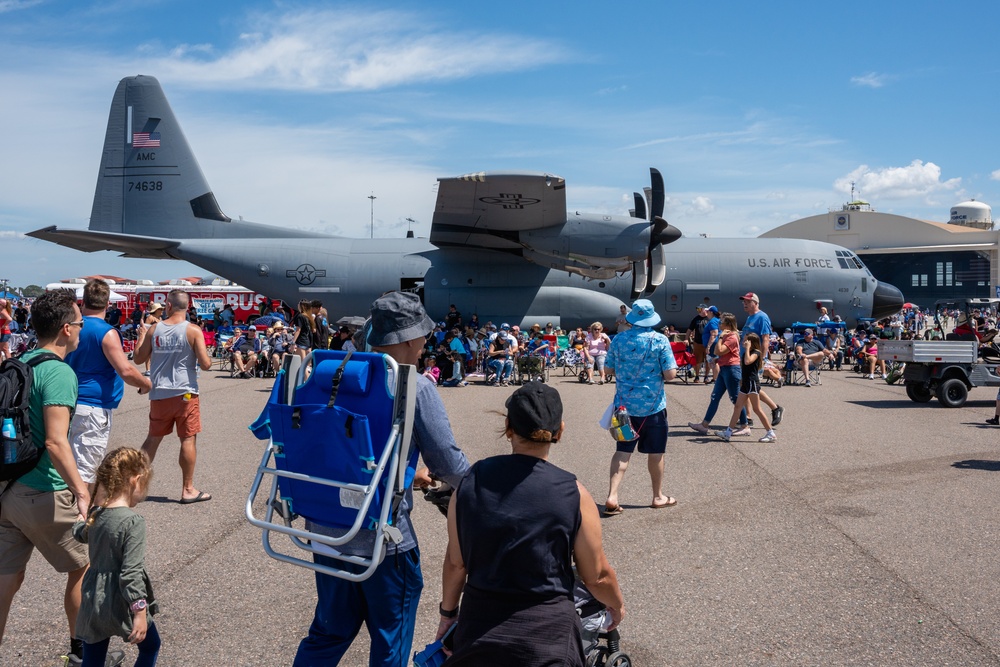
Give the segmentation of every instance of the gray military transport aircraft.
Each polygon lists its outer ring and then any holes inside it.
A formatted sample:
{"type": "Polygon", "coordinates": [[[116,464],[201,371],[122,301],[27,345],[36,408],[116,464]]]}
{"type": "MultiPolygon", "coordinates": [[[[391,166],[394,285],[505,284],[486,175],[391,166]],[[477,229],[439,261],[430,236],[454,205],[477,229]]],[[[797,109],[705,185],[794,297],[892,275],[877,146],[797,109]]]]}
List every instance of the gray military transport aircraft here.
{"type": "Polygon", "coordinates": [[[28,235],[86,252],[111,249],[126,257],[182,259],[274,298],[294,304],[301,298],[321,299],[332,315],[365,314],[372,300],[385,291],[398,289],[418,291],[430,313],[441,317],[452,303],[486,320],[525,324],[551,322],[567,328],[615,318],[621,305],[640,295],[653,300],[664,321],[684,330],[696,305],[707,301],[743,316],[737,296],[756,291],[776,327],[815,318],[821,304],[850,323],[861,317],[884,317],[899,310],[904,301],[900,290],[876,279],[853,252],[827,243],[804,240],[685,238],[663,219],[664,189],[661,174],[652,169],[652,186],[636,197],[629,217],[566,213],[565,180],[546,173],[479,173],[440,180],[430,238],[352,239],[231,219],[222,212],[156,78],[137,75],[120,81],[112,102],[89,230],[44,228],[28,235]]]}

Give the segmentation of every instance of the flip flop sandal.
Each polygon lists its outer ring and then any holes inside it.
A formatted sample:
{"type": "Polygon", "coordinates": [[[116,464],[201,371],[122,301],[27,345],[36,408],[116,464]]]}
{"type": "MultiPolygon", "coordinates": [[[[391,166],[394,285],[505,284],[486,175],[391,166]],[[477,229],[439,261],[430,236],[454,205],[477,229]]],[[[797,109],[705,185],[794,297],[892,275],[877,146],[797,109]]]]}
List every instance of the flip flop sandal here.
{"type": "Polygon", "coordinates": [[[621,514],[624,512],[624,508],[618,504],[613,507],[604,506],[604,516],[616,516],[621,514]]]}

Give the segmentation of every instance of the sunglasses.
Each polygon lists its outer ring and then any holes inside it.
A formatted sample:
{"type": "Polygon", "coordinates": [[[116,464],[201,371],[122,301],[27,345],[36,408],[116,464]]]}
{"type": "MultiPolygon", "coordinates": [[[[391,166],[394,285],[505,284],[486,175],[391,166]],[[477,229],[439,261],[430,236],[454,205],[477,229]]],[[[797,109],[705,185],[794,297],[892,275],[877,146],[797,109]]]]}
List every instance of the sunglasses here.
{"type": "Polygon", "coordinates": [[[70,322],[64,323],[71,326],[77,326],[81,328],[83,328],[84,324],[85,324],[85,320],[82,319],[79,321],[70,322]]]}

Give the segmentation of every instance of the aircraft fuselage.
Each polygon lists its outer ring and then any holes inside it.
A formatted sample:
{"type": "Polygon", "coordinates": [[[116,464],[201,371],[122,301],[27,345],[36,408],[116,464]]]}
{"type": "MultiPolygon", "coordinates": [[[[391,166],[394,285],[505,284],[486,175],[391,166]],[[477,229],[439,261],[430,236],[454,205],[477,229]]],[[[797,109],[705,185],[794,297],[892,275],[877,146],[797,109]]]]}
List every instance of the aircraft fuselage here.
{"type": "MultiPolygon", "coordinates": [[[[565,327],[584,326],[598,320],[608,325],[617,317],[619,305],[630,303],[631,278],[627,275],[594,280],[487,251],[438,249],[425,239],[351,239],[333,237],[301,239],[242,239],[237,245],[224,240],[184,239],[172,254],[292,305],[305,298],[322,300],[332,315],[366,314],[372,299],[393,288],[419,290],[431,317],[441,318],[452,302],[466,315],[476,312],[482,322],[489,320],[525,324],[553,322],[565,327]]],[[[848,251],[827,243],[790,239],[679,239],[667,247],[667,280],[649,296],[665,321],[683,330],[693,316],[695,304],[707,302],[734,313],[740,323],[744,319],[738,296],[755,291],[776,327],[816,319],[820,304],[849,322],[872,316],[877,280],[848,251]]]]}

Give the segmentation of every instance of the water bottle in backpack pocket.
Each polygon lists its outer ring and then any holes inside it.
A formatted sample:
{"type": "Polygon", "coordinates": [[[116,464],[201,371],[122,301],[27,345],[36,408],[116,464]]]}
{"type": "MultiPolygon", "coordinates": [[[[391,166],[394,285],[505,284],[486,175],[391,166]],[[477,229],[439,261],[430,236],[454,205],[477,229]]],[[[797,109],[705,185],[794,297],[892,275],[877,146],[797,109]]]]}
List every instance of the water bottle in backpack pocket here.
{"type": "Polygon", "coordinates": [[[29,412],[29,405],[33,376],[33,368],[42,363],[51,360],[62,360],[59,356],[49,352],[36,353],[26,362],[19,359],[6,359],[0,367],[0,417],[2,424],[3,457],[0,463],[0,482],[15,480],[31,470],[37,465],[45,450],[44,446],[38,447],[32,439],[29,412]]]}

